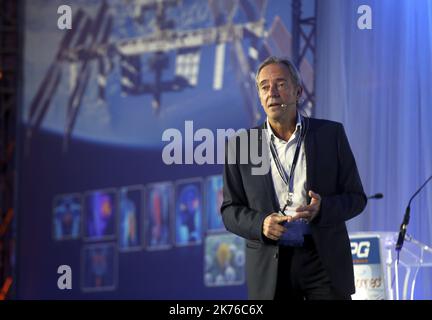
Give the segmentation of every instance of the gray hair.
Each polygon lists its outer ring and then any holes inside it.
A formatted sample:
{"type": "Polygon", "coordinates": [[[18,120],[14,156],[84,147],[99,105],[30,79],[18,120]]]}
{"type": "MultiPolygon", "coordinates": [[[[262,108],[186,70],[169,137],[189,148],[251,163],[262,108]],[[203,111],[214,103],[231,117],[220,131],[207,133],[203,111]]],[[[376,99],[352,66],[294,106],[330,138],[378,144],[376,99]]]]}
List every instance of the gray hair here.
{"type": "Polygon", "coordinates": [[[272,64],[280,64],[284,65],[288,68],[292,82],[297,87],[303,87],[302,82],[301,76],[298,70],[292,61],[287,58],[278,57],[274,56],[270,56],[261,63],[258,68],[256,73],[256,77],[255,77],[257,89],[259,88],[258,85],[258,78],[261,71],[265,66],[272,64]]]}

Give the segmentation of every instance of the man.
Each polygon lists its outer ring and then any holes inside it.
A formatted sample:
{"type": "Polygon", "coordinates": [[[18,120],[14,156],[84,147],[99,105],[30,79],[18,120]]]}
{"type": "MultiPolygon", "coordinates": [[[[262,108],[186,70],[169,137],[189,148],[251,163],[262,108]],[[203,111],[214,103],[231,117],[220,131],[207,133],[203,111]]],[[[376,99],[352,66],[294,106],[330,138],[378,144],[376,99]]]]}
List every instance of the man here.
{"type": "Polygon", "coordinates": [[[251,164],[242,164],[238,160],[231,164],[226,162],[224,169],[223,201],[221,211],[224,223],[228,230],[246,239],[246,268],[249,299],[292,299],[296,300],[337,299],[350,299],[355,290],[351,249],[345,222],[359,214],[364,208],[367,201],[352,152],[342,124],[326,120],[311,119],[301,116],[297,109],[303,90],[300,76],[294,65],[288,60],[271,56],[261,64],[256,75],[258,95],[267,117],[266,121],[259,128],[258,139],[266,139],[266,147],[261,152],[268,152],[270,163],[269,173],[262,175],[252,175],[251,164]]]}

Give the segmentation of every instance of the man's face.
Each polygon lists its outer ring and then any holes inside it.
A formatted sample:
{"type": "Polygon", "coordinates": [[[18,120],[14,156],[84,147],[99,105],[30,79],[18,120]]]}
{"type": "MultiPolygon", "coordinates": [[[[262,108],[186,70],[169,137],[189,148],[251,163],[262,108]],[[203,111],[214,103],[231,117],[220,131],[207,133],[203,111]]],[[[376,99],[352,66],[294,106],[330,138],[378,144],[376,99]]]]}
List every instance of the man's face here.
{"type": "Polygon", "coordinates": [[[260,100],[265,112],[270,119],[278,120],[294,108],[296,108],[297,94],[302,92],[300,88],[296,88],[291,79],[288,67],[282,64],[271,64],[264,67],[261,71],[258,78],[258,91],[260,100]],[[282,109],[281,103],[288,105],[282,109]]]}

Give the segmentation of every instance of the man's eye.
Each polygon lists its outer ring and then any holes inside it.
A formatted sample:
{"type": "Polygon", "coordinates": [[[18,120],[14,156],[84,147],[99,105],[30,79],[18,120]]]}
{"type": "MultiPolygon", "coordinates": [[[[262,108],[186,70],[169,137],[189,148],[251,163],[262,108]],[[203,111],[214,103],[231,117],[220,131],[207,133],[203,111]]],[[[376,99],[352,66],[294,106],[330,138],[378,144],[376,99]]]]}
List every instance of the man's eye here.
{"type": "Polygon", "coordinates": [[[262,88],[261,86],[261,90],[266,91],[268,91],[269,87],[270,86],[263,86],[262,88]]]}

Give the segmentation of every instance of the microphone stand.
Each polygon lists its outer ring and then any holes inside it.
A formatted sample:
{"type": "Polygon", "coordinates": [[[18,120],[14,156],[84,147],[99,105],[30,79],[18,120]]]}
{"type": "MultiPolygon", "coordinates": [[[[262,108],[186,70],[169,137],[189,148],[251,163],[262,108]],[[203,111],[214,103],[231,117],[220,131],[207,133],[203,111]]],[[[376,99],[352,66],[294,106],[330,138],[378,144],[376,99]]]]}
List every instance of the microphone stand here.
{"type": "Polygon", "coordinates": [[[423,188],[432,178],[432,174],[423,184],[413,195],[410,199],[407,207],[405,213],[400,229],[398,239],[396,245],[396,250],[398,253],[398,261],[399,259],[399,253],[402,249],[406,233],[410,218],[410,208],[411,202],[414,198],[423,188]]]}
{"type": "MultiPolygon", "coordinates": [[[[432,174],[413,195],[410,199],[408,203],[408,205],[405,211],[405,213],[400,229],[397,242],[396,244],[397,258],[395,262],[395,275],[394,275],[396,279],[396,299],[399,300],[399,288],[398,284],[399,282],[398,275],[399,257],[401,249],[402,249],[406,234],[408,223],[409,225],[410,215],[410,206],[412,201],[415,197],[424,187],[432,178],[432,174]]],[[[392,280],[391,288],[393,288],[393,282],[392,280]]]]}

